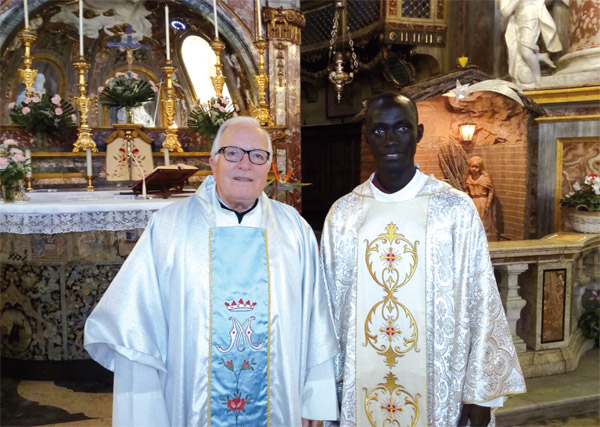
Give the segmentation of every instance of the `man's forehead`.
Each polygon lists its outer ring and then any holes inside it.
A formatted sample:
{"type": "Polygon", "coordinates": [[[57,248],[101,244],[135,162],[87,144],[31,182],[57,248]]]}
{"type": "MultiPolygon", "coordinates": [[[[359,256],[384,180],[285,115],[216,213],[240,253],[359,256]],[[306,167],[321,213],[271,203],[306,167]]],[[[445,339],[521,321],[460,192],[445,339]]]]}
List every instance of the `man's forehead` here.
{"type": "Polygon", "coordinates": [[[263,148],[262,146],[268,145],[267,137],[263,131],[251,125],[241,123],[228,127],[222,134],[222,146],[235,145],[237,143],[242,142],[251,143],[258,146],[255,148],[263,148]]]}
{"type": "Polygon", "coordinates": [[[371,107],[367,113],[366,118],[367,123],[389,122],[391,121],[395,122],[414,123],[417,119],[417,111],[412,105],[398,102],[390,102],[386,103],[380,103],[371,107]]]}

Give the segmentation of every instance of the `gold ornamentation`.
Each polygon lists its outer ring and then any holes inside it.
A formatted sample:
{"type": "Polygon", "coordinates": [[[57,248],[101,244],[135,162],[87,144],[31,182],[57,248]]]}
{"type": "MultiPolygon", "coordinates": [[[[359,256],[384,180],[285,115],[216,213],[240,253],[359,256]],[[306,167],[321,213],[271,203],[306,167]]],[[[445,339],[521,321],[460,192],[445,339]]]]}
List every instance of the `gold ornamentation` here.
{"type": "Polygon", "coordinates": [[[166,64],[162,69],[166,75],[166,99],[162,99],[163,110],[167,120],[165,133],[166,133],[165,139],[162,145],[164,151],[165,150],[183,152],[183,150],[177,138],[177,128],[175,124],[176,103],[172,77],[176,69],[172,65],[172,61],[167,59],[166,64]]]}
{"type": "Polygon", "coordinates": [[[417,400],[422,396],[418,393],[413,396],[401,385],[397,383],[397,378],[391,372],[386,375],[384,383],[380,383],[372,389],[363,388],[365,395],[364,409],[371,426],[377,426],[376,422],[373,418],[373,414],[376,409],[379,412],[387,412],[384,425],[393,425],[400,426],[400,421],[395,417],[409,407],[413,412],[411,419],[411,426],[415,426],[419,415],[419,406],[417,400]],[[402,402],[402,395],[404,394],[404,402],[402,402]]]}
{"type": "Polygon", "coordinates": [[[398,301],[395,292],[409,282],[415,271],[418,263],[417,249],[418,240],[413,244],[402,235],[397,233],[397,226],[393,223],[386,225],[386,232],[381,234],[371,242],[364,240],[367,245],[365,259],[368,271],[372,278],[385,292],[384,298],[372,307],[366,318],[364,326],[365,340],[363,347],[369,345],[375,349],[377,353],[385,357],[385,364],[391,368],[397,364],[397,359],[413,349],[417,352],[418,327],[410,310],[398,301]],[[371,258],[374,254],[379,254],[379,260],[384,262],[378,278],[378,269],[371,258]],[[373,332],[374,317],[378,315],[383,324],[379,329],[373,332]],[[397,267],[405,267],[405,277],[401,279],[401,274],[397,267]],[[379,344],[379,337],[383,337],[385,341],[379,344]],[[385,244],[389,244],[389,248],[383,249],[385,244]],[[402,340],[400,344],[396,343],[398,339],[402,340]]]}
{"type": "Polygon", "coordinates": [[[274,46],[277,51],[277,64],[276,62],[277,72],[278,86],[283,88],[283,84],[285,76],[284,70],[285,68],[285,62],[284,51],[288,47],[283,43],[278,43],[274,46]]]}
{"type": "Polygon", "coordinates": [[[90,66],[85,60],[85,57],[80,56],[78,61],[74,63],[74,67],[78,70],[79,76],[79,81],[78,85],[79,91],[79,96],[75,98],[76,104],[80,113],[80,124],[78,128],[78,137],[74,145],[73,152],[85,151],[88,147],[93,152],[98,152],[96,145],[92,138],[92,134],[91,129],[88,124],[88,118],[91,101],[86,95],[87,88],[86,81],[86,73],[90,66]]]}
{"type": "Polygon", "coordinates": [[[221,52],[225,47],[225,43],[221,42],[219,38],[215,38],[211,43],[211,47],[215,53],[216,57],[215,68],[216,76],[210,76],[217,97],[222,97],[222,93],[226,78],[222,74],[221,52]]]}
{"type": "Polygon", "coordinates": [[[274,121],[270,115],[269,106],[266,100],[266,93],[270,79],[266,73],[266,69],[264,55],[267,46],[267,42],[261,37],[259,37],[254,44],[259,53],[259,73],[254,77],[259,91],[259,104],[252,113],[252,116],[260,122],[262,126],[274,126],[274,121]]]}
{"type": "Polygon", "coordinates": [[[32,69],[33,60],[31,54],[31,46],[37,38],[35,33],[27,28],[18,34],[25,47],[25,52],[23,58],[23,66],[19,70],[20,75],[25,87],[27,96],[31,96],[33,93],[33,87],[38,70],[32,69]]]}
{"type": "Polygon", "coordinates": [[[301,43],[301,31],[307,22],[301,11],[292,9],[275,8],[265,7],[263,10],[264,19],[267,24],[267,33],[269,40],[278,39],[287,39],[297,44],[301,43]]]}

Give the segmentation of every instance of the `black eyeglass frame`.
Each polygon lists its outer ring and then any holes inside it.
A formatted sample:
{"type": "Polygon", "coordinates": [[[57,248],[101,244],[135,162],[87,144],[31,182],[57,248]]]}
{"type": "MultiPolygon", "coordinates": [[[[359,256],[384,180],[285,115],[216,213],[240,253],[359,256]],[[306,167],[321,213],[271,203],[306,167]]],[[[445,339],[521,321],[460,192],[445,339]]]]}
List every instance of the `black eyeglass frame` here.
{"type": "Polygon", "coordinates": [[[245,150],[245,149],[235,146],[226,146],[218,149],[216,154],[223,154],[225,159],[230,162],[237,163],[241,162],[246,154],[247,154],[250,162],[257,165],[262,165],[266,164],[269,160],[271,153],[266,150],[260,149],[245,150]],[[242,151],[243,153],[239,160],[235,161],[236,160],[231,160],[226,157],[224,151],[228,148],[233,148],[242,151]],[[257,151],[266,153],[266,159],[264,163],[257,163],[252,160],[251,153],[257,151]]]}

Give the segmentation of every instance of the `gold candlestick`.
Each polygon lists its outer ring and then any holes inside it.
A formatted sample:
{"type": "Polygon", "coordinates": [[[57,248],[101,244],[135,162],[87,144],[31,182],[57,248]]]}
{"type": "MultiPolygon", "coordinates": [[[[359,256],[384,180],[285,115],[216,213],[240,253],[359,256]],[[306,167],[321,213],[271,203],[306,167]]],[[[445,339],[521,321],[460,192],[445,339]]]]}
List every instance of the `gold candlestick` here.
{"type": "Polygon", "coordinates": [[[20,75],[25,87],[27,96],[31,96],[34,92],[33,88],[37,73],[37,70],[32,68],[31,46],[37,38],[34,32],[28,29],[25,29],[18,34],[25,47],[25,52],[23,58],[23,66],[19,70],[20,75]]]}
{"type": "Polygon", "coordinates": [[[30,177],[26,177],[25,179],[27,186],[26,185],[26,190],[33,190],[32,183],[32,178],[30,177]]]}
{"type": "Polygon", "coordinates": [[[222,74],[221,52],[225,47],[225,43],[221,42],[219,38],[215,38],[211,43],[211,47],[215,53],[216,57],[215,68],[216,76],[210,76],[217,97],[222,97],[222,93],[226,78],[222,74]]]}
{"type": "Polygon", "coordinates": [[[87,184],[86,191],[91,192],[91,191],[95,191],[94,187],[92,182],[94,178],[93,176],[87,176],[87,184]]]}
{"type": "Polygon", "coordinates": [[[171,60],[167,60],[166,65],[162,68],[166,76],[166,81],[167,85],[166,90],[166,99],[162,100],[163,109],[165,113],[167,121],[166,136],[162,146],[164,150],[183,152],[183,150],[177,138],[177,128],[175,124],[176,103],[172,77],[176,69],[173,66],[171,60]]]}
{"type": "Polygon", "coordinates": [[[73,152],[85,151],[88,147],[93,152],[98,152],[96,145],[91,136],[91,129],[88,124],[88,115],[91,101],[86,95],[86,84],[85,75],[90,66],[85,60],[85,57],[80,56],[78,62],[73,63],[79,74],[79,97],[76,97],[76,104],[78,107],[80,114],[80,125],[78,129],[78,136],[77,140],[74,144],[73,152]]]}
{"type": "Polygon", "coordinates": [[[262,126],[274,126],[274,121],[270,115],[269,106],[266,100],[266,91],[268,87],[269,79],[266,73],[266,69],[264,55],[267,45],[267,43],[260,35],[254,43],[254,44],[259,53],[259,73],[254,77],[259,90],[259,106],[252,111],[252,116],[260,122],[262,126]]]}

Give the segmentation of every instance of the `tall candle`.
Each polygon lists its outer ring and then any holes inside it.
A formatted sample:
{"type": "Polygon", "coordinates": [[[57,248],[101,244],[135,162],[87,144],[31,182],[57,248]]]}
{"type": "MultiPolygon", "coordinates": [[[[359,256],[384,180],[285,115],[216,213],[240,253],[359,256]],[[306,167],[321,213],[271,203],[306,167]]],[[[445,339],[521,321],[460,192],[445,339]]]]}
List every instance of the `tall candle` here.
{"type": "Polygon", "coordinates": [[[258,20],[258,36],[261,37],[262,37],[262,24],[261,9],[261,5],[260,0],[256,0],[256,5],[258,20]]]}
{"type": "Polygon", "coordinates": [[[218,28],[217,9],[217,0],[213,0],[213,4],[214,22],[215,34],[215,38],[216,40],[219,36],[218,28]]]}
{"type": "Polygon", "coordinates": [[[91,148],[87,148],[86,151],[86,160],[87,172],[87,176],[90,177],[92,176],[92,157],[91,148]]]}
{"type": "Polygon", "coordinates": [[[84,57],[84,53],[83,22],[83,7],[82,0],[79,0],[79,50],[80,56],[84,57]]]}
{"type": "Polygon", "coordinates": [[[32,175],[31,162],[31,153],[30,149],[26,149],[25,152],[26,159],[28,160],[27,164],[29,165],[29,168],[26,174],[26,177],[30,179],[31,179],[32,175]]]}
{"type": "Polygon", "coordinates": [[[170,159],[169,150],[166,148],[164,148],[164,158],[165,166],[169,166],[170,164],[170,159]]]}
{"type": "Polygon", "coordinates": [[[27,29],[29,28],[29,24],[28,9],[28,4],[27,0],[24,0],[24,10],[25,28],[27,29]]]}
{"type": "Polygon", "coordinates": [[[166,4],[165,7],[165,22],[166,42],[166,56],[167,60],[170,60],[170,42],[169,21],[169,8],[166,4]]]}

